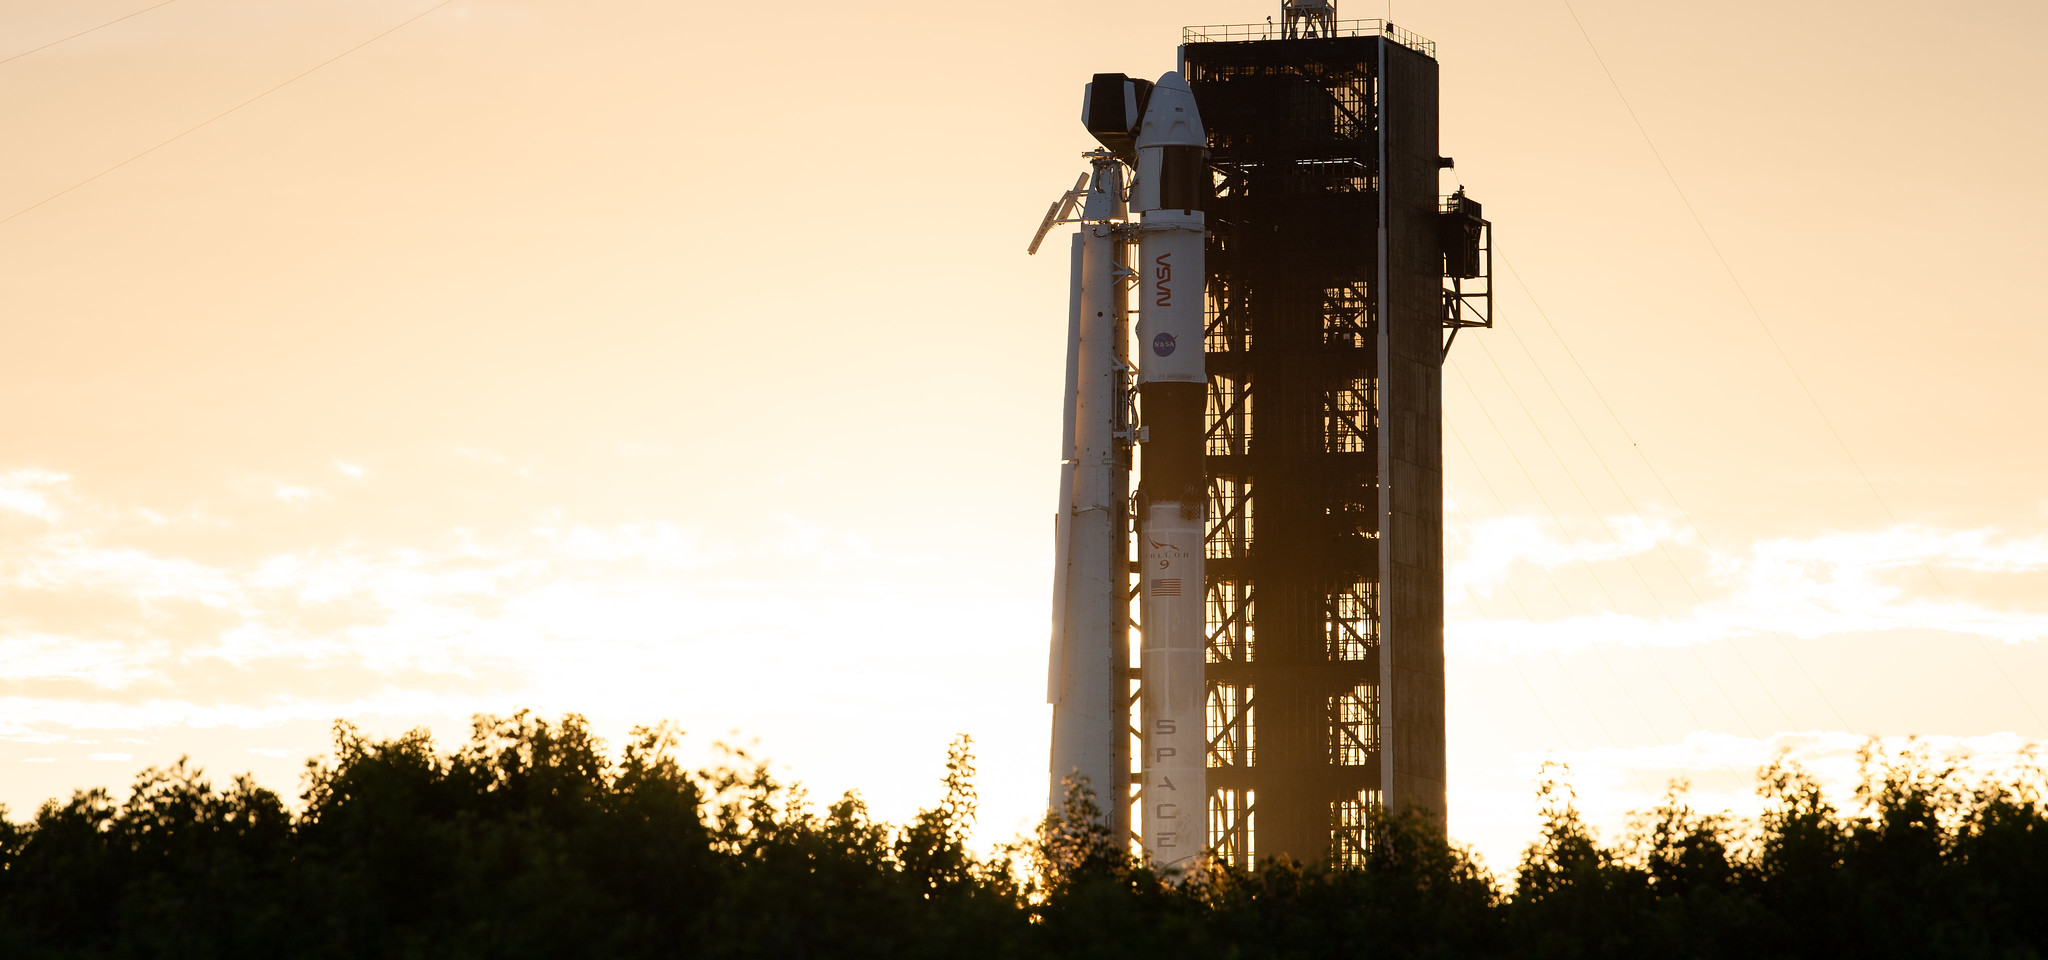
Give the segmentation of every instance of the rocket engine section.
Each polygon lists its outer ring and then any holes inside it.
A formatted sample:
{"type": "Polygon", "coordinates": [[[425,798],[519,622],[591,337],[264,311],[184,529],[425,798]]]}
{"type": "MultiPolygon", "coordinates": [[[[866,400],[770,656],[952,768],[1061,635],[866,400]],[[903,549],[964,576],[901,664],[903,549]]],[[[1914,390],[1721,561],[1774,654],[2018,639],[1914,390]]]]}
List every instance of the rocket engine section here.
{"type": "Polygon", "coordinates": [[[1140,701],[1142,841],[1150,859],[1162,869],[1187,865],[1204,850],[1207,838],[1204,585],[1205,483],[1203,422],[1207,377],[1204,359],[1205,285],[1205,199],[1214,193],[1206,160],[1206,138],[1191,89],[1178,73],[1167,73],[1152,87],[1135,141],[1138,164],[1131,206],[1139,217],[1135,297],[1141,315],[1137,330],[1142,466],[1138,505],[1142,624],[1140,701]]]}

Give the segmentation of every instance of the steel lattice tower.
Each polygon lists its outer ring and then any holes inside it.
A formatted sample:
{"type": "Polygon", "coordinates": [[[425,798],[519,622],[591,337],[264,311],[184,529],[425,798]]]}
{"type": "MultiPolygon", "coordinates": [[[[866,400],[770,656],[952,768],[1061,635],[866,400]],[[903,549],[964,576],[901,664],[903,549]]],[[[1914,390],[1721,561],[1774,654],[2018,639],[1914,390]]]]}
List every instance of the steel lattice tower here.
{"type": "Polygon", "coordinates": [[[1258,27],[1187,28],[1182,65],[1207,123],[1217,194],[1209,209],[1207,356],[1209,842],[1220,856],[1242,864],[1273,855],[1354,862],[1362,856],[1371,811],[1414,807],[1441,820],[1445,810],[1441,379],[1445,327],[1491,324],[1484,279],[1489,230],[1462,194],[1440,202],[1434,45],[1376,21],[1334,23],[1313,37],[1258,38],[1258,27]]]}

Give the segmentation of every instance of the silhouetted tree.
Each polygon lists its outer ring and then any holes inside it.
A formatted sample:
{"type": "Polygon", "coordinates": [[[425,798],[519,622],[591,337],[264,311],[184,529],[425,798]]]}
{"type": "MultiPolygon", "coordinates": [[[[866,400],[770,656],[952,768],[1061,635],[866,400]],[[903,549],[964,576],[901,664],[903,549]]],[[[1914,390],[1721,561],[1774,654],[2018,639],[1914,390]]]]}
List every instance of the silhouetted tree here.
{"type": "Polygon", "coordinates": [[[1441,828],[1412,812],[1372,818],[1362,867],[1270,860],[1249,871],[1211,861],[1161,875],[1107,830],[1087,783],[1070,783],[1064,808],[1030,836],[980,856],[969,841],[977,809],[971,741],[950,744],[940,801],[899,826],[876,820],[854,792],[816,810],[803,790],[736,748],[707,770],[685,771],[674,757],[679,734],[667,725],[635,729],[615,761],[577,715],[551,723],[525,713],[477,719],[467,744],[443,753],[421,730],[380,741],[337,723],[332,758],[309,763],[299,812],[244,777],[220,791],[187,763],[143,771],[124,802],[97,788],[45,803],[25,825],[0,818],[0,957],[964,957],[1717,957],[2042,957],[2048,946],[2048,819],[2038,765],[2002,779],[1970,778],[1917,744],[1893,753],[1866,747],[1852,813],[1832,805],[1813,776],[1782,757],[1759,772],[1764,813],[1748,821],[1694,810],[1682,782],[1608,846],[1585,824],[1561,767],[1541,776],[1544,825],[1505,889],[1441,828]]]}

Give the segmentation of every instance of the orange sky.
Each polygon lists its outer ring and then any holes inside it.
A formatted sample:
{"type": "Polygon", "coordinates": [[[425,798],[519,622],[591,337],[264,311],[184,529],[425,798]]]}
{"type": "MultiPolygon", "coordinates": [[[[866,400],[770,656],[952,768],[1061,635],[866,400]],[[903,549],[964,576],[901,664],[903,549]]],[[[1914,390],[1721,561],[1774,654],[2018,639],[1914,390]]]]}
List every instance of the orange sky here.
{"type": "MultiPolygon", "coordinates": [[[[18,819],[43,798],[190,754],[220,777],[246,769],[287,790],[335,716],[390,734],[420,722],[456,738],[474,710],[583,710],[605,729],[673,717],[700,746],[737,728],[827,796],[854,785],[896,817],[935,797],[946,737],[967,730],[980,741],[986,834],[1020,829],[1044,793],[1043,675],[1066,262],[1021,253],[1045,206],[1080,168],[1079,86],[1091,72],[1168,70],[1181,24],[1257,22],[1273,10],[1242,2],[939,7],[905,4],[698,8],[665,3],[452,2],[296,81],[291,79],[434,6],[432,0],[180,0],[0,65],[0,219],[0,267],[0,798],[18,819]]],[[[1393,19],[1440,44],[1445,150],[1497,226],[1505,328],[1460,336],[1448,372],[1452,829],[1504,868],[1533,825],[1532,777],[1545,755],[1572,761],[1586,802],[1607,820],[1683,774],[1715,805],[1747,803],[1741,778],[1781,745],[1840,775],[1858,734],[1924,734],[1992,758],[2048,731],[2048,513],[2036,368],[2048,345],[2029,283],[2044,255],[2047,71],[2030,46],[2048,25],[2040,4],[1738,3],[1705,8],[1573,0],[1579,18],[1757,311],[1747,307],[1561,3],[1401,2],[1393,19]]],[[[151,4],[23,0],[0,7],[0,61],[151,4]]]]}

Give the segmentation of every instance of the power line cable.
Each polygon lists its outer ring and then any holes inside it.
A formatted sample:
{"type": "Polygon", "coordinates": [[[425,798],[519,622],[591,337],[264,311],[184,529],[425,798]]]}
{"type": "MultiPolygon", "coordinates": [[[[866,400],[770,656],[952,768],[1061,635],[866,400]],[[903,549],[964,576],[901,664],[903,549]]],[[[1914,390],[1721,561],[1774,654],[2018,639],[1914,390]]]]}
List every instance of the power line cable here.
{"type": "MultiPolygon", "coordinates": [[[[1546,703],[1517,660],[1511,656],[1507,660],[1515,670],[1562,744],[1568,750],[1572,749],[1569,738],[1548,708],[1546,703]]],[[[1467,583],[1463,586],[1469,602],[1483,620],[1492,620],[1471,584],[1467,583]]],[[[1466,531],[1467,537],[1476,540],[1476,532],[1462,510],[1453,503],[1452,511],[1466,531]]],[[[1532,619],[1526,606],[1522,604],[1518,594],[1514,594],[1514,598],[1523,611],[1525,621],[1532,619]]],[[[1512,585],[1508,585],[1512,594],[1512,585]]]]}
{"type": "MultiPolygon", "coordinates": [[[[1594,505],[1589,496],[1569,467],[1565,463],[1555,445],[1551,442],[1542,426],[1533,416],[1533,412],[1508,377],[1505,370],[1491,354],[1490,348],[1487,348],[1482,340],[1479,348],[1482,354],[1493,367],[1507,389],[1535,430],[1537,436],[1544,444],[1566,476],[1610,538],[1619,543],[1622,539],[1608,522],[1604,514],[1594,505]]],[[[1659,597],[1636,562],[1632,554],[1624,553],[1623,558],[1663,617],[1668,620],[1671,616],[1670,611],[1659,597]]],[[[1683,697],[1676,685],[1655,658],[1646,652],[1645,657],[1649,659],[1658,674],[1672,691],[1676,699],[1692,719],[1696,727],[1705,728],[1704,724],[1683,697]]],[[[1720,686],[1718,681],[1706,667],[1704,661],[1700,659],[1696,651],[1692,651],[1695,660],[1700,662],[1701,667],[1717,691],[1721,693],[1724,700],[1745,726],[1750,728],[1752,735],[1756,735],[1755,728],[1741,714],[1741,710],[1720,686]]],[[[1589,449],[1605,469],[1606,465],[1596,449],[1593,449],[1588,441],[1589,449]]],[[[1791,718],[1772,696],[1773,703],[1791,724],[1791,718]]],[[[1639,511],[1635,511],[1636,518],[1647,527],[1648,523],[1639,511]]],[[[1661,545],[1661,541],[1653,536],[1653,541],[1661,545]]],[[[1685,578],[1682,570],[1678,570],[1681,579],[1685,578]]],[[[1571,417],[1570,410],[1566,408],[1567,417],[1571,417]]],[[[1624,500],[1628,500],[1626,492],[1623,491],[1624,500]]],[[[1612,480],[1613,475],[1610,468],[1608,472],[1612,480]]],[[[1758,681],[1760,688],[1762,684],[1759,676],[1758,681]]],[[[1766,696],[1771,695],[1766,687],[1766,696]]],[[[1689,580],[1686,585],[1691,589],[1689,580]]],[[[1633,502],[1629,501],[1633,510],[1633,502]]],[[[1693,594],[1698,597],[1697,590],[1693,594]]],[[[1755,673],[1752,667],[1751,674],[1755,673]]]]}
{"type": "Polygon", "coordinates": [[[1,65],[98,31],[177,1],[175,0],[163,0],[157,3],[90,28],[13,55],[0,60],[1,65]]]}
{"type": "Polygon", "coordinates": [[[1613,74],[1569,0],[1560,0],[1572,18],[1575,25],[1643,140],[1706,243],[1775,352],[1830,434],[1888,516],[1896,523],[1896,518],[1833,423],[1792,362],[1714,237],[1663,156],[1613,74]]]}
{"type": "MultiPolygon", "coordinates": [[[[1479,403],[1482,414],[1495,432],[1501,439],[1511,459],[1520,468],[1541,502],[1549,512],[1582,564],[1602,592],[1608,599],[1610,606],[1618,609],[1619,605],[1615,601],[1611,592],[1585,559],[1583,551],[1579,549],[1576,540],[1556,512],[1550,505],[1531,475],[1511,446],[1507,445],[1505,435],[1493,420],[1483,403],[1479,403]]],[[[1655,739],[1664,740],[1663,736],[1648,719],[1646,714],[1629,690],[1628,685],[1622,682],[1617,671],[1613,667],[1604,650],[1599,644],[1591,644],[1591,648],[1616,681],[1617,687],[1634,710],[1655,739]]],[[[1568,611],[1576,613],[1568,597],[1546,567],[1546,575],[1568,611]]],[[[1454,433],[1446,429],[1463,448],[1464,441],[1454,433]]],[[[1473,459],[1476,468],[1477,460],[1466,446],[1465,453],[1473,459]]],[[[1503,511],[1506,510],[1504,500],[1501,500],[1503,511]]],[[[1490,481],[1486,482],[1491,493],[1492,491],[1490,481]]],[[[1466,382],[1467,390],[1471,390],[1470,384],[1466,382]]],[[[1496,501],[1500,499],[1495,491],[1496,501]]],[[[1475,403],[1478,399],[1474,392],[1475,403]]]]}
{"type": "Polygon", "coordinates": [[[1697,536],[1706,544],[1707,537],[1683,506],[1661,474],[1643,452],[1611,404],[1607,400],[1554,323],[1550,319],[1538,300],[1510,262],[1503,256],[1497,257],[1527,297],[1568,357],[1635,452],[1697,536]]]}
{"type": "MultiPolygon", "coordinates": [[[[1601,455],[1587,430],[1572,411],[1570,406],[1563,398],[1557,387],[1544,370],[1543,364],[1536,359],[1515,325],[1503,323],[1496,326],[1508,331],[1529,361],[1560,408],[1564,412],[1586,446],[1606,473],[1614,487],[1638,518],[1642,519],[1643,513],[1612,468],[1601,455]]],[[[1703,599],[1691,583],[1663,540],[1658,538],[1656,542],[1660,551],[1673,571],[1678,574],[1697,601],[1703,599]]],[[[1502,262],[1506,266],[1505,257],[1499,257],[1502,262]]],[[[1487,351],[1488,359],[1493,361],[1489,351],[1487,351]]],[[[1496,369],[1500,369],[1498,362],[1494,361],[1496,369]]],[[[1541,309],[1539,305],[1537,310],[1541,315],[1541,309]]],[[[1503,370],[1503,380],[1507,379],[1503,370]]],[[[1534,303],[1533,295],[1529,298],[1534,303]]],[[[1519,276],[1516,283],[1520,283],[1519,276]]],[[[1545,323],[1549,322],[1545,316],[1545,323]]]]}
{"type": "MultiPolygon", "coordinates": [[[[1561,0],[1615,93],[1693,221],[1773,349],[1874,499],[1894,526],[1899,524],[1898,518],[1798,371],[1659,150],[1569,0],[1561,0]]],[[[2038,726],[2048,726],[2021,689],[1979,635],[1976,639],[1981,650],[2038,726]]],[[[1954,597],[1929,563],[1921,559],[1919,565],[1951,605],[1955,603],[1954,597]]]]}
{"type": "MultiPolygon", "coordinates": [[[[1494,368],[1509,392],[1535,429],[1537,435],[1544,443],[1551,453],[1553,457],[1585,501],[1589,509],[1593,511],[1609,535],[1618,541],[1619,537],[1591,501],[1568,466],[1564,463],[1555,446],[1548,438],[1547,433],[1534,417],[1532,412],[1497,359],[1492,357],[1490,350],[1481,338],[1479,342],[1480,352],[1494,368]]],[[[1551,389],[1553,396],[1564,411],[1567,417],[1579,431],[1589,450],[1607,473],[1639,522],[1648,527],[1648,522],[1620,482],[1610,466],[1606,462],[1569,408],[1534,358],[1530,353],[1529,358],[1547,387],[1551,389]]],[[[1733,639],[1729,638],[1730,649],[1734,652],[1738,660],[1770,701],[1774,707],[1786,720],[1788,727],[1797,727],[1797,723],[1762,679],[1760,674],[1741,651],[1733,639]]],[[[1756,729],[1742,714],[1741,710],[1720,684],[1718,679],[1707,665],[1699,653],[1688,645],[1688,651],[1699,665],[1702,671],[1745,727],[1749,729],[1752,736],[1758,736],[1756,729]]],[[[1640,568],[1636,565],[1632,556],[1625,556],[1624,558],[1662,614],[1668,619],[1670,611],[1656,595],[1640,568]]],[[[1664,549],[1665,556],[1688,590],[1695,598],[1696,602],[1703,601],[1703,597],[1691,582],[1689,577],[1670,555],[1668,549],[1664,549]]],[[[1672,688],[1675,695],[1678,689],[1652,657],[1651,658],[1659,673],[1672,688]]],[[[1663,549],[1662,540],[1652,539],[1663,549]]],[[[1827,698],[1822,693],[1823,701],[1827,698]]],[[[1515,334],[1519,341],[1519,333],[1515,334]]],[[[1526,343],[1524,347],[1526,353],[1526,343]]]]}
{"type": "Polygon", "coordinates": [[[296,75],[149,148],[0,219],[2,225],[114,172],[234,113],[298,81],[450,4],[454,0],[440,0],[432,6],[366,40],[335,55],[296,75]]]}
{"type": "MultiPolygon", "coordinates": [[[[1575,751],[1570,739],[1549,709],[1538,688],[1531,680],[1517,658],[1510,656],[1507,660],[1553,730],[1564,750],[1575,751]]],[[[1592,709],[1590,704],[1580,691],[1581,705],[1593,719],[1607,737],[1611,746],[1619,753],[1621,748],[1592,709]]],[[[1469,583],[1463,586],[1469,602],[1483,620],[1491,620],[1476,592],[1469,583]]],[[[1476,534],[1468,518],[1463,515],[1463,511],[1453,503],[1452,510],[1466,530],[1467,536],[1476,539],[1476,534]]],[[[1533,619],[1512,584],[1506,584],[1518,607],[1522,609],[1525,621],[1533,619]]],[[[1646,794],[1652,793],[1638,770],[1629,765],[1630,776],[1646,794]]],[[[1568,674],[1553,650],[1550,654],[1562,673],[1568,674]]]]}
{"type": "MultiPolygon", "coordinates": [[[[1593,707],[1592,702],[1579,685],[1576,676],[1568,669],[1555,651],[1551,649],[1550,655],[1554,664],[1570,686],[1574,694],[1612,748],[1619,753],[1622,749],[1617,739],[1593,707]]],[[[1460,448],[1474,465],[1475,473],[1504,513],[1507,511],[1505,501],[1493,487],[1490,480],[1476,458],[1460,436],[1446,424],[1445,431],[1460,448]]],[[[1534,618],[1529,608],[1511,582],[1503,582],[1523,615],[1526,622],[1534,622],[1534,618]]],[[[1576,614],[1570,602],[1559,586],[1547,567],[1544,567],[1544,574],[1558,595],[1568,614],[1576,614]]],[[[1633,765],[1627,767],[1631,777],[1647,795],[1655,795],[1633,765]]],[[[1453,511],[1466,526],[1468,535],[1476,539],[1476,531],[1462,513],[1464,512],[1453,503],[1453,511]]],[[[1534,695],[1534,685],[1530,683],[1525,673],[1522,673],[1522,679],[1534,695]]],[[[1614,672],[1611,664],[1607,664],[1603,656],[1602,661],[1619,683],[1618,675],[1614,672]]],[[[1643,716],[1638,706],[1636,711],[1648,727],[1647,718],[1643,716]]],[[[1558,728],[1560,739],[1563,739],[1562,729],[1558,728]]],[[[1519,664],[1515,664],[1517,671],[1521,673],[1519,664]]],[[[1650,727],[1653,736],[1655,736],[1654,727],[1650,727]]],[[[1540,695],[1538,701],[1541,707],[1540,695]]],[[[1548,713],[1545,707],[1546,717],[1548,713]]]]}
{"type": "MultiPolygon", "coordinates": [[[[1509,661],[1515,671],[1562,745],[1568,750],[1573,749],[1567,736],[1538,691],[1518,662],[1510,656],[1509,661]]],[[[1475,590],[1468,583],[1464,588],[1468,601],[1483,620],[1493,619],[1486,611],[1475,590]]]]}
{"type": "MultiPolygon", "coordinates": [[[[1659,485],[1703,545],[1712,548],[1711,541],[1694,520],[1633,437],[1613,407],[1606,399],[1574,353],[1535,295],[1510,262],[1503,256],[1500,260],[1558,343],[1563,349],[1632,449],[1659,485]]],[[[1543,370],[1543,365],[1537,361],[1527,344],[1513,325],[1502,324],[1510,333],[1573,423],[1588,446],[1630,506],[1640,519],[1641,512],[1612,469],[1594,447],[1589,435],[1565,402],[1554,384],[1543,370]]],[[[1773,631],[1764,631],[1777,640],[1782,650],[1845,730],[1850,728],[1849,723],[1797,656],[1782,636],[1773,631]]],[[[1704,602],[1704,598],[1660,540],[1659,545],[1667,560],[1697,601],[1704,602]]],[[[1761,687],[1765,687],[1760,677],[1731,636],[1727,638],[1731,649],[1761,687]]],[[[1708,671],[1709,678],[1718,686],[1718,680],[1708,671]]],[[[1779,706],[1780,713],[1786,712],[1779,706]]],[[[1792,719],[1786,714],[1787,721],[1792,719]]]]}

